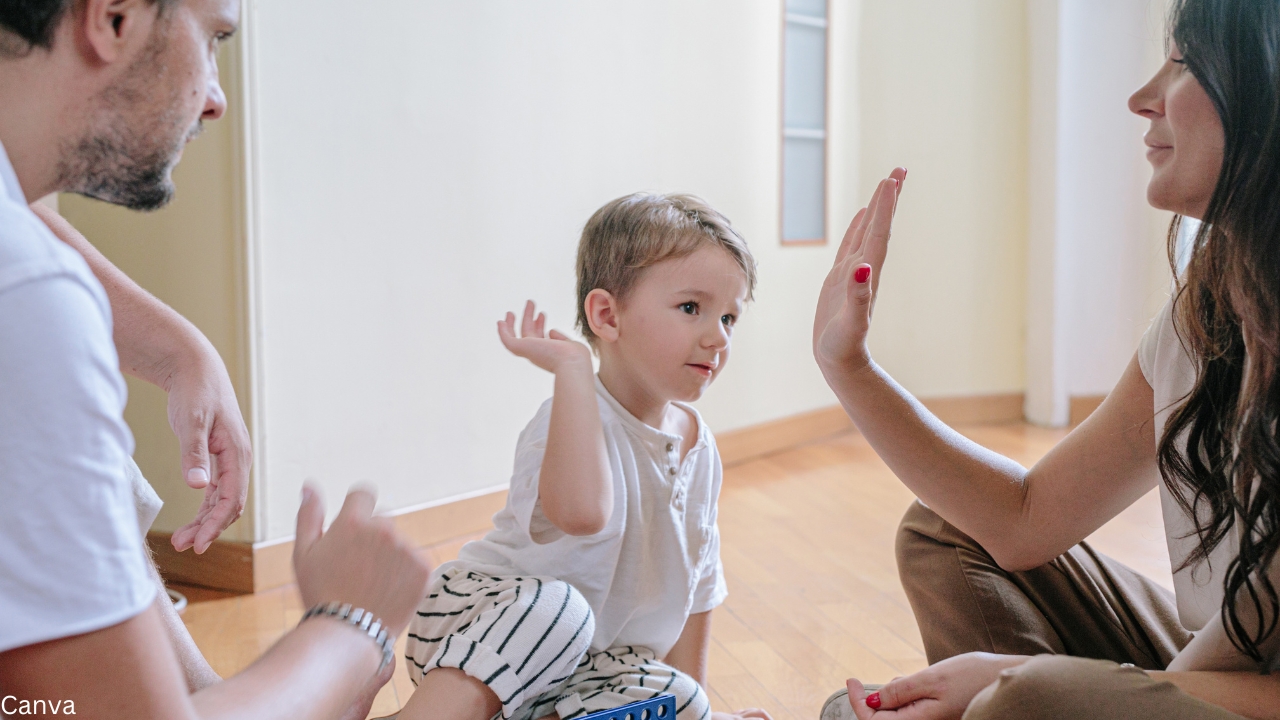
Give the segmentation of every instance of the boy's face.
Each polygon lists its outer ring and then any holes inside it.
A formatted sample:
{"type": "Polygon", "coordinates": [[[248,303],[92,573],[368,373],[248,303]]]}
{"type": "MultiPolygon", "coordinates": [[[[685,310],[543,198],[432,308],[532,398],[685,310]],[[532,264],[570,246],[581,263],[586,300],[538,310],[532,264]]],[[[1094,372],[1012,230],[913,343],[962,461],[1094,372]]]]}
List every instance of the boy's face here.
{"type": "Polygon", "coordinates": [[[747,282],[743,272],[726,250],[713,246],[706,246],[685,257],[663,261],[645,270],[617,311],[618,331],[615,359],[628,367],[629,374],[641,383],[652,396],[666,400],[694,401],[698,399],[723,369],[728,359],[734,325],[741,313],[748,294],[747,282]]]}

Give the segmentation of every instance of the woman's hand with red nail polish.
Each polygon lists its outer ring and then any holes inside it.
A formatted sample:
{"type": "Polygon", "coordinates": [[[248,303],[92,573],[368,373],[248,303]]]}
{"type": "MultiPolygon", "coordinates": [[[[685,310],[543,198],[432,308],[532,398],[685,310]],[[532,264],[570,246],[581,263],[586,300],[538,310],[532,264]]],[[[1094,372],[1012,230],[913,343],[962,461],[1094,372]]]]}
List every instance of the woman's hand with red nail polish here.
{"type": "Polygon", "coordinates": [[[893,216],[906,172],[900,167],[879,184],[868,205],[855,216],[844,237],[831,270],[822,288],[815,316],[813,339],[815,357],[824,373],[856,370],[870,363],[866,339],[878,284],[878,278],[887,250],[893,216]]]}
{"type": "Polygon", "coordinates": [[[1002,671],[1023,664],[1029,657],[998,655],[987,653],[969,653],[944,660],[911,676],[896,678],[869,695],[860,681],[852,679],[847,682],[850,703],[858,720],[959,720],[974,697],[986,687],[999,679],[1002,671]]]}

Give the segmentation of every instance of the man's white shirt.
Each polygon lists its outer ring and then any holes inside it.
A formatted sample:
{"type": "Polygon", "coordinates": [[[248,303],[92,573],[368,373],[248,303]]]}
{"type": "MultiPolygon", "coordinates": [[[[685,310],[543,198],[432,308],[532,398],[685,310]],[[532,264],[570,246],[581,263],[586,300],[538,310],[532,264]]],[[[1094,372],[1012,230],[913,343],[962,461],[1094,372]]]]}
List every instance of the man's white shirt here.
{"type": "Polygon", "coordinates": [[[156,590],[144,558],[132,484],[125,471],[134,441],[122,417],[127,393],[112,338],[112,317],[106,294],[81,256],[56,238],[30,210],[4,148],[0,146],[0,371],[0,651],[107,628],[139,614],[154,601],[156,590]]]}

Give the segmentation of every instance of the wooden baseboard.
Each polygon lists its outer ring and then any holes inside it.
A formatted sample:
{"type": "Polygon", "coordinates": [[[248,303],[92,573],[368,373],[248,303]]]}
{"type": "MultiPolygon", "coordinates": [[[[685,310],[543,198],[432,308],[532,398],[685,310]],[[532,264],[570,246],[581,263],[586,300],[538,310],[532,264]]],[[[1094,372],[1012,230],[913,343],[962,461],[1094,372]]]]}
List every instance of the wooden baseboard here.
{"type": "MultiPolygon", "coordinates": [[[[202,556],[190,551],[176,553],[170,542],[171,533],[148,532],[148,542],[163,576],[168,581],[242,593],[262,592],[292,583],[292,538],[256,544],[218,540],[202,556]]],[[[505,489],[480,494],[451,502],[409,508],[390,515],[397,529],[417,547],[425,547],[490,528],[492,515],[504,506],[507,493],[505,489]]]]}
{"type": "Polygon", "coordinates": [[[1105,399],[1106,395],[1098,395],[1094,396],[1075,396],[1070,398],[1069,407],[1069,425],[1074,426],[1080,423],[1096,410],[1105,399]]]}
{"type": "MultiPolygon", "coordinates": [[[[841,407],[836,405],[740,429],[716,434],[716,442],[724,465],[728,467],[848,432],[856,432],[856,428],[841,407]]],[[[1024,395],[1020,393],[923,399],[922,403],[941,420],[949,425],[992,424],[1022,421],[1023,416],[1024,395]]]]}
{"type": "Polygon", "coordinates": [[[771,421],[748,427],[716,434],[716,443],[723,465],[728,467],[781,451],[793,448],[854,430],[854,425],[841,406],[836,405],[771,421]]]}
{"type": "Polygon", "coordinates": [[[160,572],[166,581],[195,585],[250,594],[255,591],[253,570],[255,562],[253,546],[249,543],[216,540],[202,555],[196,555],[193,549],[179,553],[171,546],[171,533],[159,532],[148,532],[147,541],[160,572]]]}
{"type": "Polygon", "coordinates": [[[1023,421],[1025,396],[1022,392],[1005,394],[922,399],[922,403],[943,422],[949,425],[984,424],[997,424],[1023,421]]]}
{"type": "MultiPolygon", "coordinates": [[[[170,533],[152,533],[147,534],[161,572],[167,580],[236,592],[260,592],[292,583],[292,539],[252,544],[217,540],[204,555],[197,556],[191,551],[176,553],[169,543],[170,533]]],[[[724,466],[728,467],[856,430],[842,408],[836,405],[716,435],[716,440],[724,466]]],[[[487,492],[449,502],[407,508],[391,515],[396,528],[420,548],[489,529],[492,515],[506,504],[506,489],[487,492]]],[[[922,403],[947,424],[990,424],[1019,421],[1023,418],[1023,394],[926,399],[922,403]]],[[[1076,406],[1074,398],[1072,408],[1074,420],[1076,406]]]]}

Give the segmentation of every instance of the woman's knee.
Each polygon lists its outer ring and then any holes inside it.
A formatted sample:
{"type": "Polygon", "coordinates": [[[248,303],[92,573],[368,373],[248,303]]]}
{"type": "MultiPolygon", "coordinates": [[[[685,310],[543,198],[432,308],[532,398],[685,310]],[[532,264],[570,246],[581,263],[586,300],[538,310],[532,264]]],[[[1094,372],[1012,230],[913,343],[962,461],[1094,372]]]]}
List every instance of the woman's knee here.
{"type": "Polygon", "coordinates": [[[1103,696],[1148,679],[1140,670],[1123,668],[1114,662],[1057,655],[1040,655],[1021,665],[1002,672],[997,681],[986,688],[973,699],[964,715],[964,720],[1066,720],[1087,716],[1098,718],[1104,717],[1093,713],[1099,708],[1086,711],[1083,705],[1091,698],[1103,696]]]}

